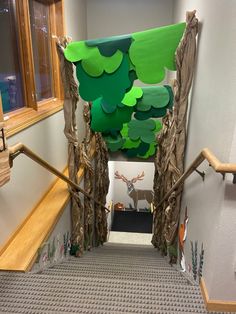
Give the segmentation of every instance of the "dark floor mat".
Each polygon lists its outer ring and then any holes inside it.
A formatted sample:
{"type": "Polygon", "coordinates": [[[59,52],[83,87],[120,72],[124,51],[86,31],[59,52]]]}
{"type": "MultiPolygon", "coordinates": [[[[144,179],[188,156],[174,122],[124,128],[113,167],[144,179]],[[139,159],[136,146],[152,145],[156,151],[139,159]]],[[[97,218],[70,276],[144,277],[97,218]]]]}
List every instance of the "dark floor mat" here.
{"type": "Polygon", "coordinates": [[[115,211],[114,213],[114,217],[112,227],[112,231],[130,232],[145,233],[152,233],[152,223],[153,217],[152,213],[129,211],[115,211]]]}

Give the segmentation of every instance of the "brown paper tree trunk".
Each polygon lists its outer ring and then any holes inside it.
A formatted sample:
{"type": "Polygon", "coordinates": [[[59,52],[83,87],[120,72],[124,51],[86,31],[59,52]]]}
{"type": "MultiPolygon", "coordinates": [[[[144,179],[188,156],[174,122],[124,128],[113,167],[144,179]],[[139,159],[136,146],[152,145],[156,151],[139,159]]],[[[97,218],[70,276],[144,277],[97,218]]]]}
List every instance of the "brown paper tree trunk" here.
{"type": "MultiPolygon", "coordinates": [[[[60,61],[61,74],[63,83],[64,91],[64,98],[65,98],[63,107],[64,111],[65,124],[64,133],[68,140],[68,158],[69,178],[76,183],[78,182],[77,177],[78,170],[81,164],[80,161],[80,152],[77,133],[76,118],[76,113],[77,103],[79,99],[78,91],[78,87],[74,79],[73,68],[73,64],[65,59],[64,54],[64,49],[69,42],[68,38],[64,37],[57,44],[57,48],[60,61]]],[[[79,256],[83,253],[84,247],[84,209],[81,202],[79,195],[77,191],[69,187],[71,195],[71,199],[72,233],[72,240],[71,238],[73,254],[79,256]]]]}
{"type": "MultiPolygon", "coordinates": [[[[176,52],[176,62],[177,70],[176,79],[174,83],[174,108],[172,113],[168,113],[163,119],[163,128],[158,138],[158,149],[155,161],[154,192],[154,204],[155,208],[154,219],[154,232],[152,240],[153,245],[163,252],[163,254],[167,254],[168,247],[176,244],[178,229],[181,200],[182,186],[169,197],[169,199],[159,206],[158,205],[165,195],[184,172],[184,155],[186,143],[186,122],[188,106],[188,97],[192,82],[194,70],[196,54],[196,38],[198,31],[198,21],[195,15],[195,11],[191,12],[187,12],[186,21],[186,29],[181,42],[176,52]]],[[[172,261],[175,262],[175,256],[170,256],[172,261]]]]}

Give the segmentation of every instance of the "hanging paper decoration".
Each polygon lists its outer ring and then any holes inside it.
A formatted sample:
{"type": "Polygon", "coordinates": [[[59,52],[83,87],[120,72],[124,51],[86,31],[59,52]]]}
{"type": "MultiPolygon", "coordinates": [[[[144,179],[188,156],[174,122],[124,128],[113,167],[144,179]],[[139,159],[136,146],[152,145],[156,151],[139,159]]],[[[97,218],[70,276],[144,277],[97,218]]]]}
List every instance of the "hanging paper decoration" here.
{"type": "Polygon", "coordinates": [[[134,87],[127,93],[120,104],[116,105],[107,104],[101,96],[92,103],[91,116],[91,128],[97,132],[102,132],[109,150],[113,152],[119,150],[123,151],[128,157],[148,158],[155,154],[157,145],[156,134],[161,130],[162,126],[161,122],[159,120],[147,119],[135,119],[137,114],[144,112],[139,110],[143,107],[147,109],[153,105],[153,110],[162,110],[164,116],[168,107],[171,108],[173,104],[173,96],[172,89],[168,86],[154,86],[150,87],[134,87]],[[132,114],[135,113],[133,120],[132,118],[132,114]]]}
{"type": "Polygon", "coordinates": [[[119,130],[123,128],[123,123],[126,123],[130,121],[133,112],[133,108],[132,107],[124,106],[123,108],[119,108],[119,107],[113,112],[109,114],[105,113],[101,105],[101,98],[95,100],[92,105],[91,112],[91,127],[93,131],[98,132],[104,132],[115,129],[119,130]]]}
{"type": "Polygon", "coordinates": [[[143,91],[141,87],[135,87],[134,85],[130,91],[126,93],[122,101],[122,105],[123,104],[127,106],[135,106],[137,102],[137,100],[141,98],[143,95],[143,91]]]}
{"type": "Polygon", "coordinates": [[[141,158],[146,159],[154,155],[156,152],[157,143],[154,143],[154,142],[150,144],[149,147],[148,151],[145,151],[147,152],[143,155],[139,155],[138,153],[137,157],[141,158]]]}
{"type": "Polygon", "coordinates": [[[173,107],[173,93],[171,87],[167,85],[161,86],[139,87],[133,86],[134,81],[138,79],[145,83],[151,84],[161,82],[165,77],[165,70],[175,70],[175,52],[185,29],[185,22],[131,34],[70,43],[65,50],[66,59],[75,63],[77,77],[79,81],[79,94],[86,101],[92,101],[91,118],[91,128],[96,132],[102,132],[109,150],[113,151],[122,150],[127,156],[147,158],[155,154],[157,145],[156,136],[161,127],[161,123],[157,124],[152,118],[159,118],[165,116],[167,110],[173,107]]]}
{"type": "Polygon", "coordinates": [[[143,121],[135,120],[131,120],[128,124],[129,129],[128,134],[131,140],[138,140],[138,139],[142,140],[142,142],[149,144],[155,141],[155,135],[153,131],[155,130],[156,125],[154,120],[147,120],[143,121]]]}
{"type": "Polygon", "coordinates": [[[102,96],[109,104],[117,104],[121,102],[125,95],[127,89],[131,87],[131,82],[129,76],[129,62],[127,56],[124,56],[121,64],[117,71],[111,74],[103,73],[99,78],[89,76],[87,72],[83,68],[80,62],[76,63],[76,71],[78,79],[80,83],[79,88],[79,92],[82,98],[87,101],[92,101],[102,96]]]}
{"type": "Polygon", "coordinates": [[[171,109],[173,105],[173,92],[171,87],[167,85],[163,85],[165,86],[155,86],[147,87],[143,89],[143,96],[137,103],[137,111],[135,114],[135,118],[139,120],[145,120],[151,118],[157,118],[165,116],[167,109],[171,109]]]}
{"type": "MultiPolygon", "coordinates": [[[[80,68],[77,72],[78,79],[83,88],[80,88],[81,97],[85,100],[91,101],[103,95],[104,89],[104,77],[108,84],[108,76],[112,80],[107,86],[107,91],[111,88],[114,93],[119,88],[117,84],[123,82],[124,77],[129,77],[129,71],[133,71],[133,75],[145,83],[157,83],[163,81],[165,74],[165,69],[174,70],[176,69],[174,60],[175,52],[185,29],[185,22],[173,25],[162,27],[128,35],[111,37],[102,39],[77,42],[73,42],[68,45],[65,50],[65,56],[67,60],[76,63],[76,67],[80,68]],[[90,86],[89,82],[89,78],[97,78],[90,86]],[[86,93],[84,85],[88,85],[86,93]],[[128,66],[123,64],[127,62],[128,66]],[[93,96],[98,94],[98,97],[93,96]],[[91,98],[89,95],[91,92],[91,98]]],[[[107,103],[113,103],[107,99],[107,103]]],[[[116,102],[120,101],[114,100],[113,104],[116,102]]]]}
{"type": "Polygon", "coordinates": [[[123,127],[121,131],[120,132],[122,136],[122,137],[125,141],[122,147],[123,149],[127,149],[136,148],[141,144],[141,140],[140,139],[136,140],[133,140],[129,138],[128,132],[129,128],[128,129],[128,124],[126,123],[127,124],[123,124],[123,127]]]}
{"type": "Polygon", "coordinates": [[[175,52],[180,41],[182,37],[186,24],[184,23],[180,23],[178,24],[172,25],[149,30],[132,34],[132,37],[134,40],[130,48],[129,53],[130,58],[136,70],[137,76],[142,82],[150,84],[158,83],[162,81],[165,77],[165,69],[174,70],[176,69],[175,62],[175,52]]]}
{"type": "Polygon", "coordinates": [[[104,72],[109,73],[113,73],[117,70],[121,63],[123,58],[123,55],[121,51],[117,51],[110,57],[105,57],[101,55],[97,47],[88,47],[85,42],[81,41],[82,42],[73,42],[69,44],[67,49],[65,49],[65,56],[68,61],[75,62],[81,61],[81,64],[84,70],[88,75],[96,77],[102,75],[104,72]]]}
{"type": "Polygon", "coordinates": [[[86,41],[86,45],[92,47],[97,47],[102,55],[108,57],[112,56],[117,50],[118,50],[124,53],[127,53],[130,47],[132,40],[131,35],[123,35],[119,36],[115,36],[93,40],[88,40],[86,41]]]}

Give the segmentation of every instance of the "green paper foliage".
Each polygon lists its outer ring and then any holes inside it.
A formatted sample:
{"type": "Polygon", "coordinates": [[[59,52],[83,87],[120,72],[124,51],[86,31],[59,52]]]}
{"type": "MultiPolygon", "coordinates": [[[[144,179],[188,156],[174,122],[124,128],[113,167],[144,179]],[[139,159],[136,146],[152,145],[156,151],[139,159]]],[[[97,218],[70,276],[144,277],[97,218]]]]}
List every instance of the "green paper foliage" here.
{"type": "Polygon", "coordinates": [[[123,59],[123,55],[121,51],[116,51],[112,56],[108,57],[102,56],[99,51],[98,47],[88,47],[84,41],[79,42],[73,42],[68,45],[65,50],[64,53],[67,60],[73,62],[77,62],[81,61],[82,68],[88,75],[93,77],[97,77],[103,74],[104,72],[110,74],[116,71],[119,67],[123,59]]]}
{"type": "Polygon", "coordinates": [[[151,87],[147,87],[143,88],[143,95],[142,99],[139,100],[137,104],[137,110],[140,111],[147,111],[151,109],[151,107],[158,108],[162,108],[167,106],[169,102],[170,98],[168,90],[165,86],[149,86],[151,87]]]}
{"type": "Polygon", "coordinates": [[[88,40],[85,42],[87,46],[92,47],[97,46],[97,47],[102,55],[108,57],[112,56],[118,50],[126,54],[130,47],[132,40],[131,35],[122,35],[120,36],[115,36],[104,38],[93,40],[88,40]]]}
{"type": "Polygon", "coordinates": [[[137,111],[134,116],[136,119],[141,120],[145,120],[151,118],[157,118],[165,116],[166,112],[166,108],[157,109],[152,107],[150,110],[146,111],[137,111]]]}
{"type": "Polygon", "coordinates": [[[123,104],[127,106],[135,106],[137,102],[137,99],[141,98],[143,95],[143,91],[141,87],[132,87],[132,89],[128,92],[125,95],[122,101],[122,105],[123,104]]]}
{"type": "Polygon", "coordinates": [[[141,141],[140,145],[136,148],[133,148],[126,151],[125,153],[127,156],[128,157],[132,158],[132,157],[143,156],[146,154],[149,149],[150,145],[141,141]]]}
{"type": "Polygon", "coordinates": [[[126,123],[122,125],[124,126],[123,127],[121,131],[120,132],[122,136],[122,137],[125,141],[122,147],[122,149],[127,149],[136,148],[140,145],[141,141],[140,139],[136,140],[131,140],[128,135],[128,124],[126,123]]]}
{"type": "Polygon", "coordinates": [[[144,155],[139,155],[138,153],[137,157],[141,158],[146,159],[154,155],[155,155],[156,151],[157,143],[151,143],[148,150],[144,155]]]}
{"type": "Polygon", "coordinates": [[[105,132],[111,130],[117,129],[118,130],[122,129],[123,123],[126,123],[130,121],[133,112],[133,108],[132,107],[124,106],[123,108],[119,108],[119,107],[113,112],[109,114],[106,114],[102,108],[101,103],[101,99],[97,99],[93,102],[91,110],[91,127],[93,131],[98,132],[105,132]]]}
{"type": "Polygon", "coordinates": [[[161,123],[150,118],[162,117],[173,105],[173,93],[170,86],[133,87],[134,80],[139,79],[145,83],[157,83],[163,80],[166,69],[175,70],[175,52],[185,29],[185,22],[129,35],[112,37],[73,43],[69,44],[65,50],[65,57],[76,64],[76,71],[79,82],[79,93],[84,100],[93,102],[91,110],[91,127],[93,131],[102,133],[110,151],[122,150],[130,157],[148,158],[156,153],[156,134],[161,130],[161,123]],[[131,121],[133,113],[135,117],[131,121]]]}
{"type": "Polygon", "coordinates": [[[143,141],[142,142],[149,144],[155,141],[155,136],[154,131],[156,127],[156,124],[154,120],[147,120],[143,121],[135,120],[131,120],[128,124],[129,129],[128,132],[130,139],[135,141],[139,139],[143,141]]]}
{"type": "Polygon", "coordinates": [[[111,135],[105,136],[103,134],[103,137],[106,143],[109,150],[113,152],[117,151],[122,148],[123,145],[125,141],[125,139],[123,139],[119,134],[117,137],[109,136],[111,135]]]}
{"type": "Polygon", "coordinates": [[[145,120],[151,118],[151,117],[156,118],[162,117],[166,115],[167,109],[171,109],[173,105],[173,92],[171,87],[167,85],[163,85],[165,86],[155,86],[151,88],[149,87],[142,88],[144,93],[142,99],[138,100],[136,108],[137,112],[135,113],[134,117],[139,120],[145,120]],[[158,95],[159,93],[160,91],[160,96],[158,95]],[[149,110],[145,111],[143,111],[147,109],[149,110]],[[149,94],[150,91],[150,96],[149,94]]]}
{"type": "Polygon", "coordinates": [[[180,41],[182,37],[186,24],[184,23],[180,23],[172,25],[149,30],[132,34],[133,41],[129,50],[129,54],[131,61],[135,67],[136,72],[138,77],[142,82],[150,84],[159,83],[164,79],[165,75],[165,69],[176,70],[175,61],[175,52],[180,41]]]}
{"type": "Polygon", "coordinates": [[[78,79],[80,83],[79,88],[79,92],[82,98],[86,101],[92,101],[102,96],[107,104],[115,105],[121,102],[125,95],[126,91],[130,86],[131,83],[129,77],[129,64],[128,57],[124,56],[121,64],[118,70],[111,74],[103,73],[100,77],[96,78],[89,76],[83,69],[80,62],[76,63],[76,71],[78,79]]]}
{"type": "Polygon", "coordinates": [[[114,112],[116,110],[117,106],[118,105],[112,104],[112,105],[107,103],[107,102],[103,100],[105,99],[100,98],[99,97],[101,106],[105,113],[109,113],[107,114],[114,112]]]}

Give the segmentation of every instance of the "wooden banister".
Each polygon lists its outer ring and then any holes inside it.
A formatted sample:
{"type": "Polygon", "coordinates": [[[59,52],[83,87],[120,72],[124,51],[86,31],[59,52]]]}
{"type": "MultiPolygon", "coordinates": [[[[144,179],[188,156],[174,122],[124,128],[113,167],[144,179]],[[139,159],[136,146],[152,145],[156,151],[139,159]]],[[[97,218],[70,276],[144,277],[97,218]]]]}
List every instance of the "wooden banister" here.
{"type": "MultiPolygon", "coordinates": [[[[215,172],[220,173],[223,175],[227,173],[232,173],[233,175],[233,183],[236,184],[236,163],[232,164],[233,163],[224,163],[220,162],[217,158],[208,148],[204,148],[188,168],[172,187],[168,193],[164,196],[162,200],[158,203],[157,208],[166,200],[167,200],[172,193],[182,184],[183,184],[186,179],[195,171],[197,171],[198,166],[205,160],[207,160],[209,164],[215,171],[215,172]]],[[[204,179],[204,173],[200,173],[202,176],[204,179]]]]}
{"type": "Polygon", "coordinates": [[[101,206],[108,212],[110,212],[111,211],[102,204],[102,203],[97,200],[91,195],[89,194],[78,185],[74,182],[72,181],[66,176],[48,163],[40,157],[33,152],[27,147],[21,143],[16,144],[16,145],[9,147],[10,159],[10,163],[11,167],[13,165],[13,161],[18,155],[23,154],[25,155],[46,169],[67,183],[72,187],[84,195],[88,198],[92,200],[96,203],[101,206]]]}

